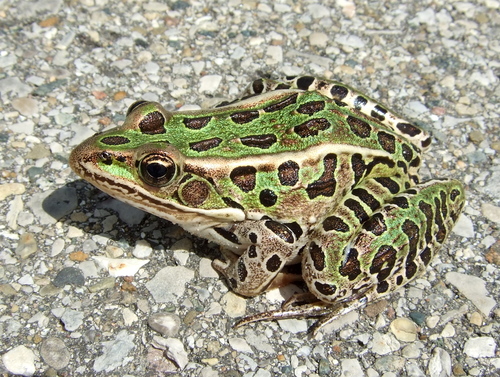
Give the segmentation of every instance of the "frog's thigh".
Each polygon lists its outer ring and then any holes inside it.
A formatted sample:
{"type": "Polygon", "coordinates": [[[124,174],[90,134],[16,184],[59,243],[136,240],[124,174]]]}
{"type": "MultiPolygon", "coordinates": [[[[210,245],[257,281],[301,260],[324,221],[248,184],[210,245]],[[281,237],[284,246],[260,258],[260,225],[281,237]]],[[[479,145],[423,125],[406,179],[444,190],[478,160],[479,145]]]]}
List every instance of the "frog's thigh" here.
{"type": "Polygon", "coordinates": [[[283,267],[297,257],[299,246],[297,242],[297,237],[288,226],[271,220],[255,221],[248,232],[249,223],[245,223],[240,226],[236,225],[233,231],[241,240],[246,236],[251,244],[243,254],[236,258],[228,258],[224,261],[218,260],[213,261],[213,267],[225,276],[234,291],[245,296],[255,296],[264,291],[279,274],[283,267]]]}
{"type": "Polygon", "coordinates": [[[385,295],[410,281],[423,272],[452,229],[464,204],[464,188],[460,182],[452,180],[433,180],[415,186],[397,195],[370,216],[347,241],[341,225],[342,220],[341,216],[329,216],[330,221],[337,218],[337,224],[319,228],[315,242],[311,242],[306,248],[303,261],[303,272],[304,278],[311,292],[323,301],[330,302],[345,300],[354,300],[364,296],[369,300],[385,295]],[[337,239],[344,240],[340,244],[337,239]]]}

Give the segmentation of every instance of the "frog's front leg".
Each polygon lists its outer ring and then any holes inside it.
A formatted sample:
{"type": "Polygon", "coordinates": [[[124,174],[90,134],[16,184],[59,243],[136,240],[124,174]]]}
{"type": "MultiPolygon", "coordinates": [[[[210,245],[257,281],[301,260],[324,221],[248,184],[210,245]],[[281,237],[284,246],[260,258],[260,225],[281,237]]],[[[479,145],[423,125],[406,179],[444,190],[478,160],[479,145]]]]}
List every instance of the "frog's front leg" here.
{"type": "Polygon", "coordinates": [[[249,243],[248,248],[239,256],[228,250],[223,251],[226,261],[215,260],[212,267],[225,276],[231,287],[235,292],[244,296],[255,296],[261,293],[271,285],[275,285],[277,280],[284,278],[279,275],[285,265],[300,262],[299,252],[306,242],[301,239],[301,232],[293,227],[271,220],[264,220],[260,221],[247,221],[233,225],[228,231],[234,234],[240,241],[245,240],[249,243]]]}
{"type": "Polygon", "coordinates": [[[332,214],[317,230],[314,241],[307,246],[304,254],[303,265],[304,278],[311,292],[324,303],[354,302],[362,298],[369,301],[389,293],[417,277],[423,272],[452,229],[464,204],[464,188],[460,182],[452,180],[433,180],[415,186],[397,195],[372,214],[354,233],[346,234],[352,231],[347,218],[340,213],[332,214]]]}

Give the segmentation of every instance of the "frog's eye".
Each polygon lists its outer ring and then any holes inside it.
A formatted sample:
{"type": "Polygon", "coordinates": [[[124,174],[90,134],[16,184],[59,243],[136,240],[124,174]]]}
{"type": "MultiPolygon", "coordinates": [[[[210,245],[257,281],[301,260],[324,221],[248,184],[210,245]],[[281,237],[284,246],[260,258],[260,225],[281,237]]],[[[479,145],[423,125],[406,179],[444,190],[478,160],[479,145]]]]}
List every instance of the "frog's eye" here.
{"type": "Polygon", "coordinates": [[[149,101],[142,100],[138,100],[130,105],[126,113],[126,117],[127,116],[134,110],[140,106],[148,102],[149,101]]]}
{"type": "Polygon", "coordinates": [[[149,185],[159,187],[164,186],[171,182],[175,177],[177,173],[177,167],[173,160],[169,157],[161,154],[148,154],[139,163],[139,174],[143,181],[149,185]]]}

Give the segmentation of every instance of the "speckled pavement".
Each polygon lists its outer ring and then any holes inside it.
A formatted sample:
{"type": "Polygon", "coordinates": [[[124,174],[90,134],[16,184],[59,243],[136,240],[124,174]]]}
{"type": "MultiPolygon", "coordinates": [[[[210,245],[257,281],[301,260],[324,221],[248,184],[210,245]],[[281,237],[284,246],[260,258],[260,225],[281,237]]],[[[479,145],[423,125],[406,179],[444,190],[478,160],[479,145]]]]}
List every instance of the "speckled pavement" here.
{"type": "Polygon", "coordinates": [[[1,375],[48,376],[279,376],[495,376],[500,374],[499,331],[500,197],[499,54],[500,1],[490,0],[472,2],[352,1],[211,1],[47,0],[32,1],[0,0],[0,371],[1,375]],[[431,150],[423,156],[422,178],[447,177],[462,180],[467,188],[467,204],[455,230],[424,276],[380,301],[335,320],[312,339],[307,333],[311,320],[290,320],[263,322],[236,329],[232,327],[239,317],[278,307],[296,286],[245,300],[231,292],[209,263],[219,255],[218,247],[190,235],[177,226],[124,205],[79,179],[67,165],[70,149],[95,132],[122,124],[127,107],[137,99],[156,100],[168,109],[209,107],[222,99],[236,98],[254,78],[306,74],[338,80],[358,89],[430,131],[435,139],[431,150]]]}

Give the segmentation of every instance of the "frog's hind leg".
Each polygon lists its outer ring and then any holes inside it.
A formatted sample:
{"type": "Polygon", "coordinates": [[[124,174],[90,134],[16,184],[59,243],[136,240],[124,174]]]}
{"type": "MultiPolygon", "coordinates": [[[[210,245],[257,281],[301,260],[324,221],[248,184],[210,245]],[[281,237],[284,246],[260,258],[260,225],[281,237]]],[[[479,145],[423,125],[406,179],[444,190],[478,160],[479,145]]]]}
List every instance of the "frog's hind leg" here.
{"type": "MultiPolygon", "coordinates": [[[[306,248],[303,259],[303,274],[310,291],[322,301],[327,303],[346,302],[353,303],[361,298],[368,302],[387,294],[409,282],[425,271],[426,267],[451,231],[464,204],[464,187],[456,180],[434,180],[419,184],[397,195],[370,216],[350,238],[348,242],[341,245],[335,242],[338,232],[343,230],[341,226],[318,227],[322,233],[316,237],[317,241],[309,244],[306,248]]],[[[343,220],[338,218],[339,223],[343,220]]]]}

